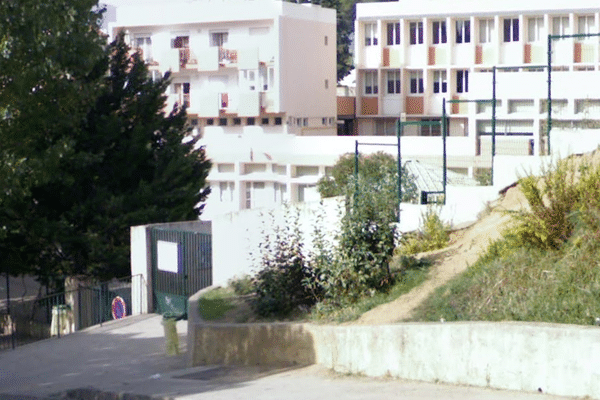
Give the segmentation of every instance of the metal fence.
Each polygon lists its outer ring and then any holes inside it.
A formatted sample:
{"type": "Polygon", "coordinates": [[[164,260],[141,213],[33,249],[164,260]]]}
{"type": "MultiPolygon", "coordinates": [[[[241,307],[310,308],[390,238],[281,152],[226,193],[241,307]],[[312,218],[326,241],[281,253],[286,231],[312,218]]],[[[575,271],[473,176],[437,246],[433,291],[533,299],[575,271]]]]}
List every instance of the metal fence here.
{"type": "Polygon", "coordinates": [[[141,304],[143,300],[141,296],[146,291],[142,288],[146,284],[142,275],[128,277],[90,285],[79,284],[71,290],[38,297],[31,299],[19,299],[4,303],[4,307],[0,309],[0,350],[11,349],[29,343],[53,337],[60,337],[91,326],[103,323],[110,320],[131,315],[134,303],[141,304]],[[141,297],[134,299],[133,295],[141,297]]]}

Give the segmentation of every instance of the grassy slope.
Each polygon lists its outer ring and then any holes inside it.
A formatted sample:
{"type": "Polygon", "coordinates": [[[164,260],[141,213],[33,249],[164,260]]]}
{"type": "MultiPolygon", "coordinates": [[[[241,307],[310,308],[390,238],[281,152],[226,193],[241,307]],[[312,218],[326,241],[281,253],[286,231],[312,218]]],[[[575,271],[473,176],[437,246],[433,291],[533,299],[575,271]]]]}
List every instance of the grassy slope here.
{"type": "Polygon", "coordinates": [[[514,321],[530,321],[564,323],[587,325],[595,323],[600,314],[600,243],[597,230],[587,227],[578,229],[559,250],[544,250],[514,247],[514,241],[503,239],[490,247],[487,253],[465,272],[440,288],[414,311],[412,320],[419,321],[455,320],[514,321]]]}

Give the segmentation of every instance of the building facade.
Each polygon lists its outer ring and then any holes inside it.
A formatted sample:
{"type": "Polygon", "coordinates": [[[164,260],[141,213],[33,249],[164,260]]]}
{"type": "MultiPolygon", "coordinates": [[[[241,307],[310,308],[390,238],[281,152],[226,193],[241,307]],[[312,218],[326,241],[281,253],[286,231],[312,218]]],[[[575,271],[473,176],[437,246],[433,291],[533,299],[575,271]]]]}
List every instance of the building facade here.
{"type": "MultiPolygon", "coordinates": [[[[595,34],[600,26],[600,6],[597,1],[587,0],[562,1],[512,0],[505,1],[471,0],[456,2],[429,0],[414,2],[401,0],[393,2],[357,4],[357,18],[355,22],[355,64],[357,72],[357,92],[356,109],[359,135],[395,135],[395,122],[401,115],[409,121],[440,120],[443,99],[457,101],[446,104],[450,139],[461,137],[467,139],[469,157],[450,161],[457,167],[490,167],[493,86],[492,71],[496,66],[496,154],[527,155],[545,154],[547,150],[546,135],[548,83],[548,35],[595,34]]],[[[600,117],[600,39],[598,35],[552,39],[552,118],[555,126],[583,128],[596,124],[600,117]]],[[[442,133],[437,125],[407,127],[403,134],[411,136],[438,136],[442,133]]]]}
{"type": "Polygon", "coordinates": [[[273,0],[240,0],[132,1],[117,6],[116,19],[109,27],[112,36],[120,29],[125,31],[132,47],[139,49],[154,75],[171,71],[172,82],[168,90],[167,110],[176,105],[185,105],[195,133],[200,135],[214,166],[208,178],[213,191],[204,210],[207,216],[288,201],[301,201],[316,196],[315,182],[325,173],[323,162],[297,154],[289,137],[304,136],[331,136],[337,134],[336,100],[336,11],[309,4],[298,4],[273,0]],[[274,142],[288,147],[281,149],[273,149],[274,142]]]}

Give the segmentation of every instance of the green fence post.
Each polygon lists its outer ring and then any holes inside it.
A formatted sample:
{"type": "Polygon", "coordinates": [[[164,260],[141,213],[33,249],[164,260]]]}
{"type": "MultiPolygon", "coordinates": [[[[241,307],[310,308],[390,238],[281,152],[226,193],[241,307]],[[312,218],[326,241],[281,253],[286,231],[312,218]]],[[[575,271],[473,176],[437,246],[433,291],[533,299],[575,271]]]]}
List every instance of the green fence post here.
{"type": "Polygon", "coordinates": [[[548,73],[548,87],[547,110],[547,131],[546,135],[547,139],[547,155],[550,155],[551,148],[550,141],[550,132],[552,123],[551,108],[552,107],[551,102],[551,73],[552,51],[552,35],[548,34],[548,50],[547,59],[548,57],[547,63],[548,63],[547,67],[548,73]]]}
{"type": "Polygon", "coordinates": [[[494,178],[494,160],[496,152],[496,66],[494,65],[492,70],[493,76],[492,75],[493,80],[492,95],[492,146],[491,167],[491,180],[493,186],[494,178]]]}
{"type": "Polygon", "coordinates": [[[401,187],[402,183],[402,172],[401,149],[401,141],[402,125],[402,121],[398,119],[396,128],[397,140],[397,152],[398,174],[398,222],[400,223],[401,219],[400,212],[400,205],[402,201],[402,191],[401,187]]]}
{"type": "Polygon", "coordinates": [[[443,187],[444,205],[446,204],[447,188],[447,149],[446,145],[447,135],[447,127],[448,129],[446,110],[446,98],[443,98],[442,107],[443,105],[442,114],[442,125],[443,147],[443,187]]]}

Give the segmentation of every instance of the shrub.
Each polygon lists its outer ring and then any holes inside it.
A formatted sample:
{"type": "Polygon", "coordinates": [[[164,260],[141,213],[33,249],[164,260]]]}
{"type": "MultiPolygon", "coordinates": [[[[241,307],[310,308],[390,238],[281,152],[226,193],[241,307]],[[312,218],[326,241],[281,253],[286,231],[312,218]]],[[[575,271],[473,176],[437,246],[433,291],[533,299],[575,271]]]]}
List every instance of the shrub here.
{"type": "Polygon", "coordinates": [[[303,252],[303,246],[300,232],[298,211],[293,216],[288,206],[285,212],[286,225],[282,227],[276,224],[271,213],[271,223],[264,227],[262,234],[263,238],[260,248],[259,268],[253,280],[253,284],[256,295],[253,305],[254,311],[259,315],[265,317],[285,317],[299,308],[312,306],[316,300],[306,285],[306,281],[310,279],[312,275],[303,252]]]}
{"type": "Polygon", "coordinates": [[[320,265],[315,281],[323,291],[322,297],[330,303],[337,304],[351,303],[366,295],[372,295],[378,291],[386,289],[393,281],[389,265],[393,253],[397,204],[392,186],[387,180],[392,179],[389,175],[375,185],[360,176],[357,182],[352,176],[346,188],[346,210],[341,222],[341,229],[338,237],[336,251],[328,253],[328,262],[320,265]]]}
{"type": "Polygon", "coordinates": [[[575,215],[578,214],[580,219],[586,219],[587,210],[598,209],[600,205],[600,166],[592,166],[587,163],[578,164],[571,158],[566,160],[559,161],[556,166],[548,168],[541,177],[529,176],[519,180],[521,190],[529,205],[529,210],[514,213],[517,223],[507,231],[525,245],[541,249],[559,249],[570,237],[575,227],[575,215]]]}
{"type": "Polygon", "coordinates": [[[421,228],[417,233],[405,235],[401,240],[401,243],[398,249],[398,253],[404,255],[410,255],[433,250],[440,249],[446,247],[449,241],[449,232],[450,226],[442,222],[438,210],[432,207],[428,207],[426,212],[422,216],[421,228]]]}
{"type": "Polygon", "coordinates": [[[240,296],[252,294],[254,293],[254,289],[252,277],[248,275],[244,275],[244,276],[232,279],[227,283],[233,290],[236,295],[240,296]]]}
{"type": "MultiPolygon", "coordinates": [[[[379,185],[385,182],[393,188],[392,190],[396,197],[392,198],[397,201],[397,180],[398,172],[397,161],[394,156],[381,152],[377,152],[372,154],[366,155],[359,154],[358,161],[358,169],[360,178],[373,185],[379,185]]],[[[332,169],[331,176],[327,176],[319,180],[317,184],[317,188],[322,198],[325,198],[345,195],[350,181],[353,180],[355,169],[355,155],[351,153],[341,155],[332,169]]],[[[408,202],[414,202],[418,199],[417,189],[414,177],[403,168],[402,171],[402,200],[408,202]]]]}

